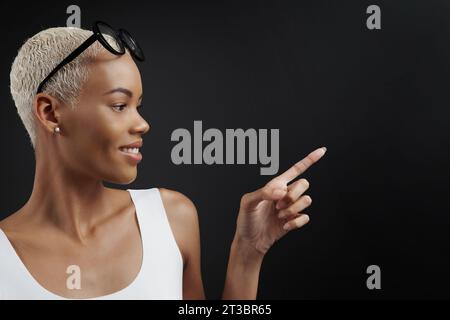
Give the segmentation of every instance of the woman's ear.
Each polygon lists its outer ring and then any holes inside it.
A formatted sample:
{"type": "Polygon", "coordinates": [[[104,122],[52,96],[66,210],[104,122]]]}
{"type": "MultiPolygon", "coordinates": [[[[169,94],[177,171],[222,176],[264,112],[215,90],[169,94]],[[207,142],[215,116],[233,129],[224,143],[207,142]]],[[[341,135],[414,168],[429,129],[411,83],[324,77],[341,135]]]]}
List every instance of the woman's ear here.
{"type": "Polygon", "coordinates": [[[53,133],[55,127],[57,127],[61,124],[57,121],[59,121],[60,115],[60,104],[58,100],[51,96],[45,93],[40,93],[36,95],[33,101],[33,109],[38,122],[42,125],[44,129],[51,133],[53,133]]]}

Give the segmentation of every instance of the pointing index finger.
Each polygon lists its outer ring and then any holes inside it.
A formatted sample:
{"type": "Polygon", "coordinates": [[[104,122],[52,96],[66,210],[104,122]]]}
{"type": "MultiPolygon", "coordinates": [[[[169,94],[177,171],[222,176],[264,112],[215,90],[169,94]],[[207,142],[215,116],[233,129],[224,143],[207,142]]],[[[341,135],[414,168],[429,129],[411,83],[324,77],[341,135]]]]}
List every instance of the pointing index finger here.
{"type": "Polygon", "coordinates": [[[282,174],[275,179],[285,181],[286,184],[297,177],[303,173],[312,165],[322,158],[325,153],[327,149],[324,147],[317,149],[312,152],[306,157],[295,164],[290,168],[282,174]]]}

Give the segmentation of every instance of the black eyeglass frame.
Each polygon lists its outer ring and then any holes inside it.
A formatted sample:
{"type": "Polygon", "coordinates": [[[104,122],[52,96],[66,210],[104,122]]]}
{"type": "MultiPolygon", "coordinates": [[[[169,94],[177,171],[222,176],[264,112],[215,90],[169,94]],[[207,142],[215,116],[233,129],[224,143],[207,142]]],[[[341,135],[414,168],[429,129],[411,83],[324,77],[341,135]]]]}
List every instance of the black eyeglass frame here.
{"type": "Polygon", "coordinates": [[[98,40],[110,53],[117,55],[122,55],[126,53],[125,47],[128,48],[134,58],[140,61],[144,61],[145,59],[144,53],[135,40],[128,31],[121,29],[117,31],[105,22],[100,21],[96,21],[92,28],[93,34],[71,53],[51,71],[49,75],[40,83],[37,90],[37,94],[43,92],[43,87],[50,78],[58,71],[77,57],[96,41],[98,40]],[[101,32],[98,25],[102,24],[114,32],[112,35],[119,47],[120,51],[118,51],[110,45],[101,32]],[[135,47],[134,49],[128,45],[129,40],[135,47]]]}

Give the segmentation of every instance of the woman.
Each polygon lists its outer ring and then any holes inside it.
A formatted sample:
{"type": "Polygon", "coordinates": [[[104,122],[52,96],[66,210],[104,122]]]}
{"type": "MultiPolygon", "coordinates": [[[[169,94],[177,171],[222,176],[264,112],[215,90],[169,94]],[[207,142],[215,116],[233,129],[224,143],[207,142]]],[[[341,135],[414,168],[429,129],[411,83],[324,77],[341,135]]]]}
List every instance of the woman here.
{"type": "MultiPolygon", "coordinates": [[[[119,190],[105,187],[103,181],[127,185],[136,179],[138,164],[142,158],[139,149],[150,126],[139,114],[143,94],[140,73],[133,59],[144,60],[143,51],[126,31],[115,32],[106,23],[96,22],[93,32],[76,28],[49,28],[28,39],[20,49],[11,69],[11,92],[20,116],[30,137],[36,160],[35,178],[32,193],[25,205],[0,223],[0,299],[205,299],[200,267],[200,246],[198,216],[194,205],[184,194],[168,189],[119,190]]],[[[244,195],[241,200],[235,235],[231,247],[223,295],[223,299],[256,299],[260,267],[265,255],[274,242],[290,231],[306,224],[310,218],[302,211],[311,204],[311,198],[304,194],[309,184],[304,178],[288,184],[324,155],[326,148],[320,148],[260,189],[244,195]]]]}

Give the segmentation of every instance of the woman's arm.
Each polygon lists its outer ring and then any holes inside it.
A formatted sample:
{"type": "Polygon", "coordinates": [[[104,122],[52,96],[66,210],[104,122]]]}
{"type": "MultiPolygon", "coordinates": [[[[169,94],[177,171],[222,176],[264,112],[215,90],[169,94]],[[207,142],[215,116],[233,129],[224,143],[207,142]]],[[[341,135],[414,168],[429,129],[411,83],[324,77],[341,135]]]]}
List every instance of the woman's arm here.
{"type": "MultiPolygon", "coordinates": [[[[183,285],[183,299],[188,300],[201,300],[205,299],[201,270],[201,256],[200,235],[198,215],[196,208],[192,201],[187,197],[181,193],[176,191],[160,188],[161,195],[168,218],[184,260],[183,285]]],[[[224,299],[255,299],[258,285],[259,272],[262,261],[262,255],[246,245],[235,237],[232,243],[231,247],[226,275],[225,286],[222,297],[224,299]]]]}
{"type": "MultiPolygon", "coordinates": [[[[161,195],[168,218],[176,240],[182,254],[184,263],[183,280],[183,299],[188,300],[201,300],[205,299],[201,270],[201,252],[199,222],[197,210],[192,201],[187,197],[181,193],[176,191],[160,188],[161,195]]],[[[260,270],[264,255],[260,252],[256,251],[248,242],[243,241],[235,234],[230,250],[222,299],[230,300],[247,299],[256,299],[257,293],[260,270]]]]}
{"type": "Polygon", "coordinates": [[[230,300],[234,299],[251,300],[256,299],[257,293],[260,270],[263,259],[263,255],[248,247],[235,236],[233,241],[231,247],[226,276],[222,299],[230,300]]]}
{"type": "MultiPolygon", "coordinates": [[[[303,212],[311,205],[311,197],[304,194],[309,187],[309,181],[302,179],[290,183],[320,159],[326,153],[326,148],[319,148],[311,153],[282,174],[273,179],[263,187],[253,192],[244,194],[242,198],[236,224],[236,232],[231,246],[222,298],[227,300],[236,299],[256,299],[260,270],[264,256],[274,243],[291,231],[300,228],[309,222],[309,216],[303,212]]],[[[183,294],[183,299],[205,299],[201,275],[200,242],[200,236],[197,210],[191,200],[179,192],[162,189],[161,193],[170,222],[184,259],[183,294]]]]}
{"type": "Polygon", "coordinates": [[[181,193],[176,191],[160,188],[161,195],[168,218],[178,245],[182,254],[184,263],[183,280],[183,299],[188,300],[201,300],[205,299],[204,291],[201,273],[201,259],[200,236],[198,216],[196,208],[190,199],[181,193]]]}
{"type": "Polygon", "coordinates": [[[223,297],[225,299],[256,299],[260,270],[264,256],[275,242],[292,230],[300,228],[309,222],[309,216],[303,211],[311,205],[311,197],[304,194],[309,187],[309,181],[302,179],[290,183],[320,159],[326,153],[326,148],[319,148],[311,153],[282,174],[274,178],[263,187],[253,192],[244,194],[241,200],[236,226],[236,233],[231,248],[223,297]]]}

